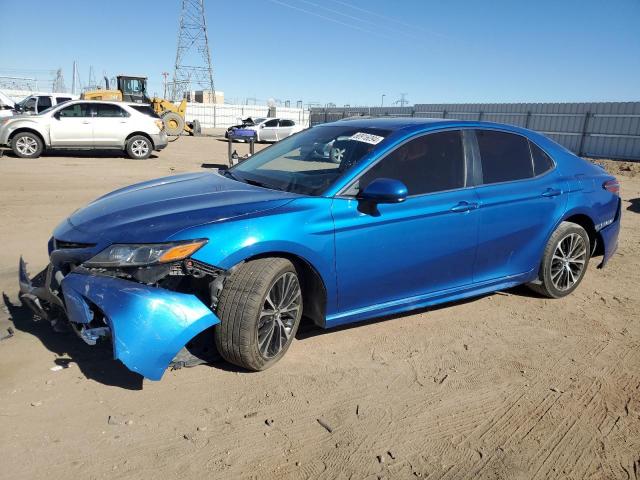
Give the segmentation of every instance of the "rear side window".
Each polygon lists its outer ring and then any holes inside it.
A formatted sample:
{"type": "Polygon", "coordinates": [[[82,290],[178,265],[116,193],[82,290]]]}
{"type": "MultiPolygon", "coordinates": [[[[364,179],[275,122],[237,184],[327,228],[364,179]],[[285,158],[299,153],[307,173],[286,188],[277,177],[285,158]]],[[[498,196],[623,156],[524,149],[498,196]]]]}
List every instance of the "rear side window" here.
{"type": "Polygon", "coordinates": [[[551,159],[542,149],[532,142],[529,142],[533,159],[534,171],[535,176],[540,175],[552,169],[554,165],[551,159]]]}
{"type": "Polygon", "coordinates": [[[533,168],[528,141],[524,136],[503,132],[487,130],[477,130],[476,133],[481,159],[483,179],[483,183],[487,184],[519,180],[533,177],[533,168]]]}
{"type": "Polygon", "coordinates": [[[71,99],[70,97],[56,97],[56,103],[59,104],[68,101],[72,100],[71,99]]]}
{"type": "Polygon", "coordinates": [[[400,180],[407,186],[409,195],[417,195],[465,187],[465,163],[461,132],[456,130],[429,134],[414,139],[399,147],[363,174],[358,185],[360,190],[364,189],[370,182],[378,178],[390,178],[400,180]]]}
{"type": "Polygon", "coordinates": [[[127,117],[128,115],[123,109],[116,105],[106,104],[97,104],[97,117],[127,117]]]}
{"type": "Polygon", "coordinates": [[[155,118],[160,118],[160,116],[155,112],[151,106],[145,105],[130,105],[130,107],[139,112],[148,116],[155,118]]]}

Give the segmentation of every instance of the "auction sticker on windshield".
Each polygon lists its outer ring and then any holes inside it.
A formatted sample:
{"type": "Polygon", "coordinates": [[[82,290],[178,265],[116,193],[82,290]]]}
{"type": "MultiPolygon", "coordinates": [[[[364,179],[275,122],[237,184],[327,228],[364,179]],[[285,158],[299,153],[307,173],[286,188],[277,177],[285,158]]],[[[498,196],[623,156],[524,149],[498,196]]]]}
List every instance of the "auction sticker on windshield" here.
{"type": "Polygon", "coordinates": [[[358,141],[368,143],[374,145],[376,145],[382,141],[384,137],[376,135],[360,132],[353,134],[350,138],[350,140],[358,141]]]}

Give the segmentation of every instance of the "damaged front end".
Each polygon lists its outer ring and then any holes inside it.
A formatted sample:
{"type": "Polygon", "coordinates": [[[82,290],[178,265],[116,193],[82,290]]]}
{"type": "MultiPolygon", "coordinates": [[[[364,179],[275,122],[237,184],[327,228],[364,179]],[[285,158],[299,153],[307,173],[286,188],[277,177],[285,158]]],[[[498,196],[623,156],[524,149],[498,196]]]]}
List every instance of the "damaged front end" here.
{"type": "Polygon", "coordinates": [[[76,245],[53,241],[50,256],[51,262],[45,270],[30,280],[25,263],[21,257],[19,268],[20,298],[38,317],[50,321],[54,327],[66,319],[76,333],[89,345],[94,345],[101,339],[111,339],[114,357],[130,369],[152,380],[159,380],[176,355],[195,337],[220,322],[213,310],[226,272],[188,258],[150,265],[92,267],[90,259],[98,257],[92,245],[76,245]]]}

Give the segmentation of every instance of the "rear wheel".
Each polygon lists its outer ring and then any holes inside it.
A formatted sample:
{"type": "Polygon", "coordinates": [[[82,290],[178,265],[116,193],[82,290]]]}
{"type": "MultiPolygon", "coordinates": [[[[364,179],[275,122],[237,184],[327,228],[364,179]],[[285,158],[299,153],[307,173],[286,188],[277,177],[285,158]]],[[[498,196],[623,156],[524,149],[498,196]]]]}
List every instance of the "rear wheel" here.
{"type": "Polygon", "coordinates": [[[296,270],[290,261],[280,258],[261,258],[243,263],[228,278],[221,293],[217,309],[217,313],[221,321],[215,328],[216,345],[220,354],[229,362],[254,371],[264,370],[274,364],[285,354],[292,342],[298,328],[302,313],[302,293],[296,270]]]}
{"type": "Polygon", "coordinates": [[[153,149],[152,143],[148,138],[141,135],[137,135],[132,137],[127,141],[126,148],[127,153],[131,159],[141,160],[146,159],[150,156],[153,149]]]}
{"type": "Polygon", "coordinates": [[[185,120],[178,114],[174,112],[168,111],[162,114],[162,119],[164,123],[166,132],[168,135],[173,136],[181,135],[184,129],[185,124],[185,120]]]}
{"type": "Polygon", "coordinates": [[[11,145],[14,154],[21,158],[29,158],[34,159],[39,157],[43,150],[43,143],[39,136],[30,132],[22,132],[17,134],[12,138],[11,145]]]}
{"type": "Polygon", "coordinates": [[[535,291],[550,298],[561,298],[573,292],[578,286],[584,277],[590,258],[590,241],[587,232],[579,225],[563,221],[550,238],[546,247],[540,267],[539,282],[528,285],[535,291]]]}

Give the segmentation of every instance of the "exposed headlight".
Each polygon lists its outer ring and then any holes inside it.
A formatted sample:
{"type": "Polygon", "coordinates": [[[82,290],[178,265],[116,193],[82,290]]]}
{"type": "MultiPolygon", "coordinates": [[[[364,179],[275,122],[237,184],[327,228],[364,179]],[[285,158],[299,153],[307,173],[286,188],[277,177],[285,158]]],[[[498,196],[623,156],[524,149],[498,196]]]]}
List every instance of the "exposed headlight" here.
{"type": "Polygon", "coordinates": [[[208,240],[194,240],[196,241],[177,242],[162,244],[114,244],[108,247],[83,264],[88,267],[131,267],[173,262],[182,260],[188,257],[194,253],[205,244],[208,240]]]}

